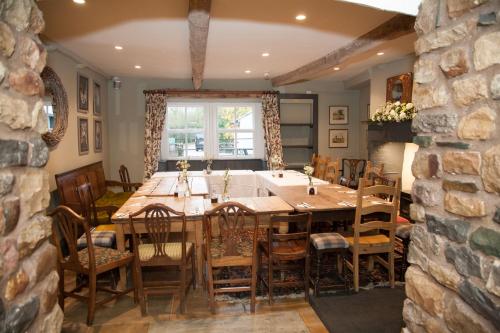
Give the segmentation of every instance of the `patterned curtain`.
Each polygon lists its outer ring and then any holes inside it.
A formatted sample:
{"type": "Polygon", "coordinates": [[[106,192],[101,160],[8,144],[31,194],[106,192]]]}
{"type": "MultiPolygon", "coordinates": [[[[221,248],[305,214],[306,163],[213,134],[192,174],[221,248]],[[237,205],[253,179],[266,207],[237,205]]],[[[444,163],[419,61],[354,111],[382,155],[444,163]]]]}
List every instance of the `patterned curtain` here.
{"type": "Polygon", "coordinates": [[[262,96],[262,107],[264,135],[268,169],[271,167],[271,158],[276,157],[280,167],[284,166],[283,159],[283,152],[281,140],[280,126],[279,109],[278,95],[273,93],[264,93],[262,96]]]}
{"type": "Polygon", "coordinates": [[[146,93],[145,131],[144,163],[144,179],[149,179],[157,170],[160,157],[161,139],[165,121],[167,102],[167,95],[159,93],[146,93]]]}

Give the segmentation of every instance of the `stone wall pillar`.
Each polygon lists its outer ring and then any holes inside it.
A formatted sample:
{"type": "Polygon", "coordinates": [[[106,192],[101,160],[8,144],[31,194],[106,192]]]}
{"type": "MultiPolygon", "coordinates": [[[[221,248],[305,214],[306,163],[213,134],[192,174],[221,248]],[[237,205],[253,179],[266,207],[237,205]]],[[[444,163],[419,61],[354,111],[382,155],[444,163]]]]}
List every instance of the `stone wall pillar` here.
{"type": "Polygon", "coordinates": [[[415,77],[413,101],[419,112],[412,125],[416,134],[415,141],[420,147],[413,164],[413,172],[416,178],[413,188],[412,218],[418,221],[413,230],[409,256],[411,265],[406,274],[406,298],[403,315],[409,332],[500,332],[500,76],[500,0],[423,0],[415,26],[418,36],[415,48],[418,58],[415,64],[415,77]]]}
{"type": "Polygon", "coordinates": [[[0,0],[0,7],[0,332],[60,332],[63,314],[57,302],[57,289],[59,278],[56,270],[56,250],[47,240],[51,233],[51,220],[44,214],[49,202],[48,174],[43,168],[48,159],[49,151],[40,134],[47,130],[47,119],[42,109],[44,92],[43,83],[39,75],[46,63],[46,53],[38,37],[44,26],[43,15],[33,0],[0,0]]]}

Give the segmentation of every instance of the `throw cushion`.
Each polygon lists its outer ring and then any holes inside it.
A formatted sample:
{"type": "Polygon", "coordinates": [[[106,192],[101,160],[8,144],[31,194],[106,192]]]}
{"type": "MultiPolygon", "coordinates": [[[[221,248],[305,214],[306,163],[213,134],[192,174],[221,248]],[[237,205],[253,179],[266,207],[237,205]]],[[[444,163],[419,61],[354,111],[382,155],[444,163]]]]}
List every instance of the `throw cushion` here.
{"type": "Polygon", "coordinates": [[[335,249],[348,248],[349,244],[343,236],[337,233],[318,233],[316,234],[311,234],[311,242],[315,248],[319,250],[330,249],[335,249]]]}
{"type": "MultiPolygon", "coordinates": [[[[127,258],[131,256],[131,253],[127,251],[121,252],[117,250],[103,247],[95,246],[94,249],[94,254],[96,262],[96,267],[127,258]]],[[[89,269],[89,257],[88,248],[79,251],[78,254],[79,260],[83,267],[89,269]]]]}

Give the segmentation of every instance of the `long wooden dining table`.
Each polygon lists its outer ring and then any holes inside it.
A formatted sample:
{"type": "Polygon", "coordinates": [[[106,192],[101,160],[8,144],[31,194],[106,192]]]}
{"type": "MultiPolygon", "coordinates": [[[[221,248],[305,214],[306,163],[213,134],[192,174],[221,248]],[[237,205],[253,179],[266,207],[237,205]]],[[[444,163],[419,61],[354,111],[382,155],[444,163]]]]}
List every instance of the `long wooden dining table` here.
{"type": "MultiPolygon", "coordinates": [[[[133,213],[150,204],[159,203],[166,205],[179,212],[184,212],[187,220],[186,227],[188,241],[194,243],[196,255],[197,280],[200,284],[202,280],[203,257],[202,253],[203,237],[203,230],[202,221],[205,211],[215,208],[218,204],[199,196],[185,197],[161,196],[152,196],[136,195],[129,198],[125,203],[112,217],[112,222],[116,224],[116,235],[117,249],[121,251],[125,251],[125,236],[131,234],[129,214],[133,213]]],[[[278,196],[273,197],[257,197],[231,198],[230,201],[240,203],[254,210],[260,215],[267,215],[293,212],[295,210],[278,196]]],[[[137,233],[146,233],[143,216],[138,216],[133,218],[134,228],[137,233]]],[[[120,268],[120,287],[124,287],[126,282],[126,272],[124,268],[120,268]]],[[[171,228],[171,232],[181,232],[181,222],[173,222],[171,228]]],[[[260,223],[259,227],[266,228],[268,225],[263,218],[264,223],[260,223]]]]}
{"type": "MultiPolygon", "coordinates": [[[[272,179],[270,173],[262,173],[267,179],[261,184],[267,184],[265,190],[272,196],[231,198],[230,200],[241,203],[254,210],[261,215],[267,215],[296,212],[312,212],[314,221],[351,219],[354,215],[357,197],[357,191],[337,184],[331,184],[318,180],[315,184],[318,188],[318,192],[315,196],[307,194],[307,177],[300,177],[292,173],[290,175],[291,182],[287,182],[288,177],[272,179]]],[[[177,178],[156,176],[145,182],[125,203],[112,217],[112,222],[116,224],[117,250],[125,251],[125,236],[130,234],[129,214],[137,211],[149,204],[160,203],[186,214],[187,222],[186,229],[189,241],[195,244],[196,254],[197,281],[201,282],[202,276],[203,258],[202,254],[203,234],[202,220],[205,211],[215,208],[217,204],[211,203],[210,199],[205,199],[206,195],[194,195],[190,197],[174,197],[171,192],[177,178]]],[[[133,221],[136,232],[141,233],[146,233],[142,216],[137,216],[133,221]]],[[[367,196],[363,201],[363,205],[378,204],[384,204],[385,200],[367,196]]],[[[126,280],[125,269],[120,269],[120,283],[123,287],[126,280]]],[[[172,224],[172,232],[180,232],[181,226],[179,222],[172,224]]],[[[203,177],[192,177],[192,183],[202,184],[203,177]]],[[[265,219],[261,219],[260,227],[266,228],[269,224],[265,219]]],[[[203,184],[197,187],[193,185],[193,192],[196,187],[203,193],[203,184]]]]}

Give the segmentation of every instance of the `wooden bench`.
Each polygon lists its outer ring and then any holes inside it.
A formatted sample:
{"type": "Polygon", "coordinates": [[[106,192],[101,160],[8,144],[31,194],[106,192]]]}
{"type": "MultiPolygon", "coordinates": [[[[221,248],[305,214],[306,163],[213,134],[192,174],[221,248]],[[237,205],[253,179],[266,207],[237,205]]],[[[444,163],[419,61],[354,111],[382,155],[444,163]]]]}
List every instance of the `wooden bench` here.
{"type": "Polygon", "coordinates": [[[133,186],[136,184],[125,184],[118,181],[106,180],[105,177],[102,161],[79,167],[79,168],[55,175],[56,184],[61,203],[69,207],[75,211],[81,214],[80,203],[76,191],[76,186],[83,184],[85,182],[89,182],[92,188],[92,192],[96,206],[112,206],[121,207],[133,192],[114,192],[108,189],[110,187],[123,187],[124,185],[133,186]]]}

